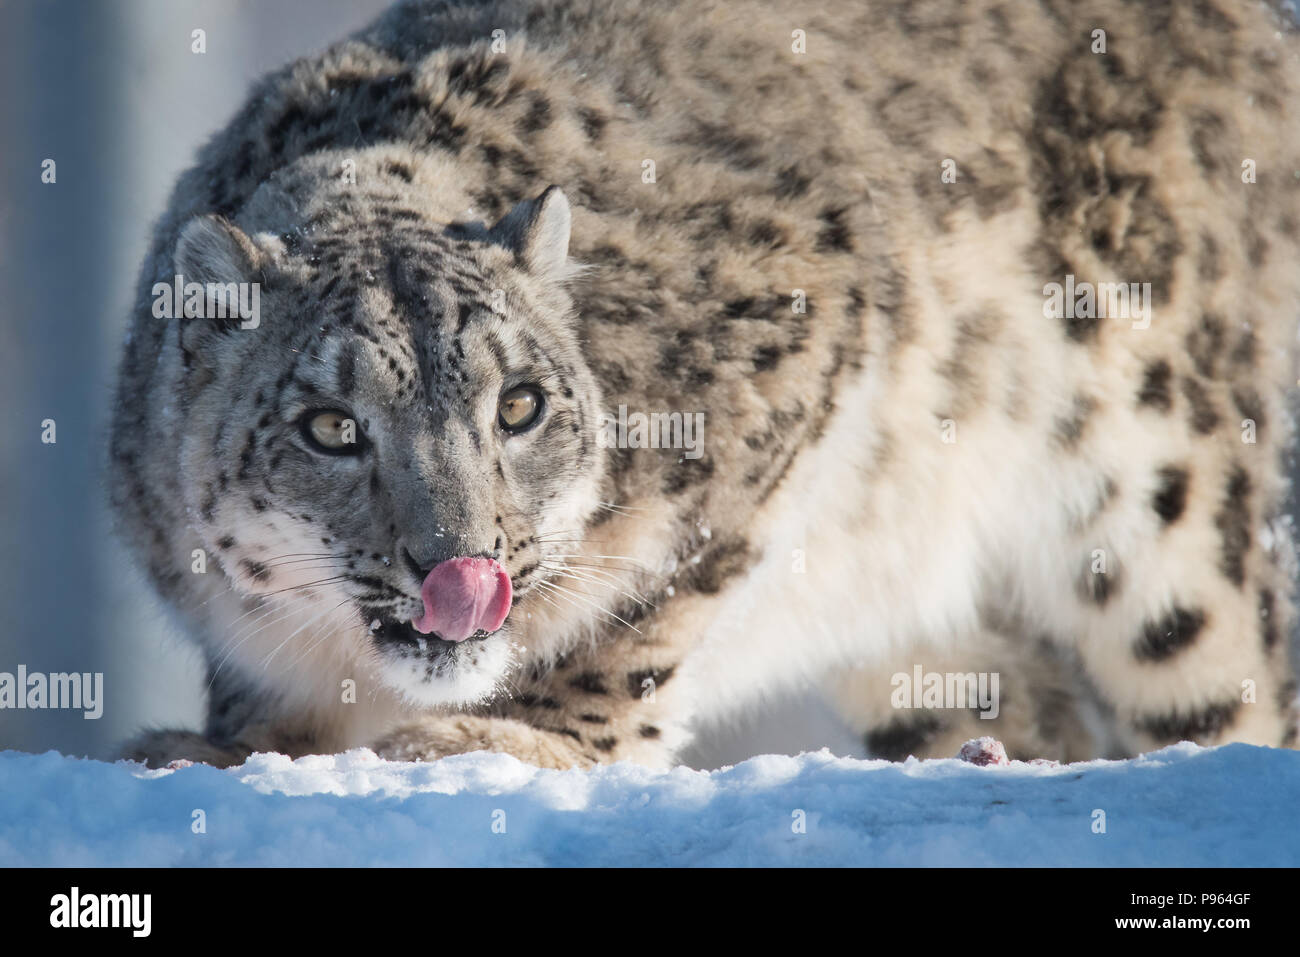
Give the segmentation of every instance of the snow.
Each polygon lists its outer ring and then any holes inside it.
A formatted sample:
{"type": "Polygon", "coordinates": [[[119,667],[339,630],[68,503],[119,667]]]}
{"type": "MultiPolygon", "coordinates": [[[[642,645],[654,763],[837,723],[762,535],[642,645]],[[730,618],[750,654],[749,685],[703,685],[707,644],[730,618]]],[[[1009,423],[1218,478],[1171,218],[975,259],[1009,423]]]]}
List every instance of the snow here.
{"type": "Polygon", "coordinates": [[[56,754],[0,753],[0,866],[395,865],[973,865],[1267,866],[1300,864],[1300,830],[1294,823],[1300,788],[1300,753],[1239,745],[1204,750],[1187,742],[1134,760],[1057,765],[1019,763],[983,767],[955,760],[891,763],[836,757],[825,751],[792,757],[767,755],[715,771],[653,771],[623,762],[586,771],[543,771],[501,754],[473,753],[424,764],[388,763],[367,750],[293,760],[276,754],[255,755],[241,767],[225,770],[198,765],[154,772],[126,762],[111,764],[56,754]],[[193,833],[194,812],[201,811],[206,833],[193,833]],[[1093,833],[1098,809],[1105,814],[1105,833],[1093,833]]]}

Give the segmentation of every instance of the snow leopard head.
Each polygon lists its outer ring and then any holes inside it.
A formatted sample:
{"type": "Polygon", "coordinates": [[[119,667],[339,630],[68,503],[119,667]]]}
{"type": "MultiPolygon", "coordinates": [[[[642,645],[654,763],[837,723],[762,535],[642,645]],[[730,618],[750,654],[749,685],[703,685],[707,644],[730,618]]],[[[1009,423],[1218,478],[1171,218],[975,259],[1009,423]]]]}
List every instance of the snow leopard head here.
{"type": "Polygon", "coordinates": [[[411,158],[379,150],[352,156],[319,154],[275,174],[232,221],[200,215],[183,227],[173,257],[178,287],[198,282],[204,290],[178,325],[184,384],[180,426],[182,485],[195,526],[239,591],[274,602],[308,626],[319,615],[346,612],[356,625],[344,630],[356,647],[384,683],[418,705],[470,703],[493,693],[512,659],[512,625],[529,607],[554,555],[569,550],[597,506],[604,466],[596,438],[599,395],[578,343],[568,294],[570,209],[556,186],[520,202],[494,225],[475,221],[463,198],[411,158]],[[256,293],[240,301],[257,309],[222,311],[213,293],[241,288],[255,283],[256,293]]]}

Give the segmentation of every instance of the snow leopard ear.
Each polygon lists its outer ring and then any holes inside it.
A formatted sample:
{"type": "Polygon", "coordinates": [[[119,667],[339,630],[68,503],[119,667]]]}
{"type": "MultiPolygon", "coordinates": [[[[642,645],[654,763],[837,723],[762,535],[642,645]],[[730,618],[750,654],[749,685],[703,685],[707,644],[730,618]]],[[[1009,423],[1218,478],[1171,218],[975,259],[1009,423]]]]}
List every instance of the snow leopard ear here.
{"type": "Polygon", "coordinates": [[[571,226],[571,213],[567,199],[559,186],[551,185],[535,199],[521,201],[491,229],[489,235],[493,241],[513,251],[521,266],[540,277],[561,280],[568,275],[567,260],[571,226]]]}
{"type": "Polygon", "coordinates": [[[221,337],[234,330],[256,328],[260,305],[259,278],[268,256],[242,230],[222,217],[204,214],[191,220],[182,228],[173,256],[173,265],[180,284],[175,295],[181,309],[172,311],[180,320],[180,343],[189,356],[201,355],[221,337]]]}
{"type": "Polygon", "coordinates": [[[222,217],[211,215],[202,215],[190,220],[181,231],[173,257],[174,267],[185,283],[191,282],[224,284],[250,282],[260,269],[262,256],[256,245],[242,230],[222,217]]]}

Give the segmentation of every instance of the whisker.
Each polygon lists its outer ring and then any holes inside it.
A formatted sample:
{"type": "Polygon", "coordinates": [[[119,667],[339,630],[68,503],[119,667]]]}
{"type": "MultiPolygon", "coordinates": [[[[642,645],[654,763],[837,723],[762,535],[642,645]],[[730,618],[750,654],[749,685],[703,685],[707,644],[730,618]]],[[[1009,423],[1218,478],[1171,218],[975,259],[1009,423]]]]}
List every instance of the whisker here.
{"type": "Polygon", "coordinates": [[[278,568],[298,564],[323,562],[329,564],[344,565],[344,561],[334,556],[312,556],[292,559],[286,558],[278,561],[260,562],[261,565],[266,568],[278,568]]]}
{"type": "Polygon", "coordinates": [[[250,616],[255,614],[260,611],[270,614],[277,610],[277,606],[273,603],[270,603],[268,608],[268,602],[258,599],[256,605],[251,609],[229,623],[226,628],[233,630],[235,626],[250,616]]]}
{"type": "Polygon", "coordinates": [[[647,563],[630,556],[606,555],[582,553],[567,554],[563,553],[554,553],[545,557],[567,560],[574,558],[599,559],[606,561],[626,561],[638,566],[637,571],[652,571],[651,566],[647,563]]]}
{"type": "Polygon", "coordinates": [[[314,596],[300,596],[289,599],[285,604],[272,604],[272,608],[253,622],[241,637],[238,631],[225,641],[225,653],[213,671],[208,684],[209,691],[227,661],[241,645],[266,629],[299,613],[304,605],[314,600],[314,596]],[[266,623],[266,618],[278,612],[286,613],[266,623]]]}
{"type": "Polygon", "coordinates": [[[635,515],[636,512],[650,512],[658,510],[651,507],[624,506],[606,502],[597,503],[600,509],[616,514],[639,518],[644,516],[635,515]]]}
{"type": "Polygon", "coordinates": [[[317,553],[306,552],[302,553],[287,553],[269,558],[264,560],[263,564],[271,564],[277,562],[281,559],[289,558],[308,557],[334,557],[333,552],[323,552],[317,553]]]}
{"type": "Polygon", "coordinates": [[[294,591],[298,591],[328,584],[332,584],[350,580],[352,580],[352,576],[347,574],[341,574],[318,580],[297,585],[290,586],[280,589],[262,593],[269,596],[294,591]]]}
{"type": "Polygon", "coordinates": [[[589,605],[598,611],[621,623],[640,635],[641,631],[629,622],[605,608],[598,605],[593,601],[578,593],[552,582],[538,582],[543,586],[559,590],[589,605]]]}
{"type": "Polygon", "coordinates": [[[622,589],[622,582],[616,581],[612,582],[589,576],[585,573],[578,573],[573,568],[550,566],[544,564],[541,566],[556,572],[565,577],[612,589],[640,605],[654,607],[642,596],[622,589]]]}
{"type": "MultiPolygon", "coordinates": [[[[630,569],[604,565],[560,559],[561,565],[566,568],[579,568],[593,572],[599,572],[610,577],[627,576],[639,573],[639,570],[630,569]]],[[[556,556],[542,556],[541,563],[544,564],[556,556]]]]}
{"type": "MultiPolygon", "coordinates": [[[[548,601],[558,609],[563,611],[563,607],[567,606],[581,609],[581,606],[571,598],[557,592],[553,592],[553,597],[549,596],[544,592],[539,590],[537,593],[538,597],[548,601]],[[564,606],[559,605],[559,602],[563,602],[564,606]]],[[[548,584],[543,581],[539,581],[535,584],[540,588],[544,587],[548,584]]]]}
{"type": "Polygon", "coordinates": [[[561,606],[549,596],[544,593],[539,591],[536,596],[559,610],[561,606]]]}
{"type": "MultiPolygon", "coordinates": [[[[327,631],[321,637],[317,638],[302,652],[286,665],[286,671],[290,670],[295,665],[301,660],[310,654],[318,646],[330,637],[333,632],[327,631]]],[[[344,599],[332,608],[329,613],[330,615],[339,608],[349,603],[351,599],[344,599]]],[[[317,634],[313,631],[313,637],[317,634]]]]}
{"type": "MultiPolygon", "coordinates": [[[[301,632],[312,625],[319,622],[334,611],[339,605],[323,611],[311,617],[276,646],[265,658],[262,663],[262,669],[266,670],[269,666],[271,661],[282,648],[301,632]]],[[[349,601],[345,598],[344,602],[349,601]]]]}

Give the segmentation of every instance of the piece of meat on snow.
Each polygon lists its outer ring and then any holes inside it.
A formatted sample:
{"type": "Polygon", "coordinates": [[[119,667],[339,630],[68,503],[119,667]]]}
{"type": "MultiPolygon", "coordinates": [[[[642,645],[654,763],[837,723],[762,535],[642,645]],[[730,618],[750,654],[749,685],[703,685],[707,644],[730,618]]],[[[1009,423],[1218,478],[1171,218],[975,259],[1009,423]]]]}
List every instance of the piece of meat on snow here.
{"type": "Polygon", "coordinates": [[[960,760],[980,766],[1001,765],[1006,765],[1010,763],[1003,744],[993,737],[986,736],[970,740],[963,744],[957,756],[960,760]]]}

